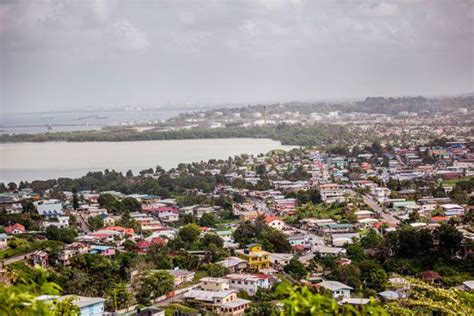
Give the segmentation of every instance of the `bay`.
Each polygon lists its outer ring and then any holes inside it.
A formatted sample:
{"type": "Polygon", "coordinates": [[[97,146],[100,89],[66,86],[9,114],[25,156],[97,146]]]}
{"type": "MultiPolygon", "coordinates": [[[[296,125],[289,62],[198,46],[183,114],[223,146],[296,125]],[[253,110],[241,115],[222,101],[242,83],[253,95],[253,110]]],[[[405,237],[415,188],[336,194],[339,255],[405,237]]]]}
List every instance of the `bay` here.
{"type": "Polygon", "coordinates": [[[0,144],[0,183],[51,179],[61,177],[78,178],[90,171],[102,171],[106,169],[125,172],[130,169],[135,173],[146,168],[153,168],[158,165],[166,169],[174,168],[180,163],[186,163],[204,161],[211,159],[223,159],[244,153],[255,155],[277,149],[289,150],[296,147],[283,145],[277,141],[266,139],[234,138],[230,139],[205,139],[121,142],[61,142],[0,144]]]}

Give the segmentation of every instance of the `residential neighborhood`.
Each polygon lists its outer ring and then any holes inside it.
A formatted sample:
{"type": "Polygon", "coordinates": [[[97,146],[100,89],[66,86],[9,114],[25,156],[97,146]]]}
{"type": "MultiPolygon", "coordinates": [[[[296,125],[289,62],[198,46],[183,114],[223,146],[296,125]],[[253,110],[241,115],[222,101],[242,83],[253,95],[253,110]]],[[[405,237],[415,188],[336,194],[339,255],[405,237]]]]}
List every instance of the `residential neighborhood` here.
{"type": "Polygon", "coordinates": [[[281,306],[273,291],[281,287],[303,286],[334,299],[342,306],[351,305],[359,309],[376,302],[388,309],[404,302],[418,282],[426,282],[431,286],[459,291],[471,291],[473,228],[473,164],[472,141],[460,140],[419,145],[393,146],[390,142],[354,147],[344,155],[317,148],[299,148],[289,152],[275,151],[261,156],[241,155],[232,158],[185,165],[166,171],[159,168],[147,170],[137,176],[108,171],[95,174],[95,189],[85,189],[93,175],[65,182],[61,180],[3,184],[0,199],[2,232],[0,238],[2,279],[13,286],[20,281],[8,276],[12,273],[34,275],[46,272],[48,281],[61,285],[62,295],[37,297],[40,302],[56,301],[73,303],[79,307],[81,315],[128,315],[140,306],[146,306],[156,314],[174,311],[195,315],[209,312],[221,315],[257,314],[265,307],[276,314],[281,306]],[[393,279],[406,284],[403,290],[393,279]]]}

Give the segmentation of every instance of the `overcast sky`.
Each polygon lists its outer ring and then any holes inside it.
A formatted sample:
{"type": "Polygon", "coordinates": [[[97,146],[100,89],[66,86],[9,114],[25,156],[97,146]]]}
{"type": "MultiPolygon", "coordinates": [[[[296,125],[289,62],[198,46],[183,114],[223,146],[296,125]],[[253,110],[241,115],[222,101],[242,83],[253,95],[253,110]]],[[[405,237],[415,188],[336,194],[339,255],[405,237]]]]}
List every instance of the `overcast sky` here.
{"type": "Polygon", "coordinates": [[[1,106],[5,112],[36,111],[94,106],[145,105],[182,104],[186,103],[255,102],[400,95],[436,95],[470,92],[474,90],[474,38],[473,1],[453,0],[354,1],[278,0],[229,1],[219,0],[193,1],[49,0],[0,0],[1,88],[1,106]]]}

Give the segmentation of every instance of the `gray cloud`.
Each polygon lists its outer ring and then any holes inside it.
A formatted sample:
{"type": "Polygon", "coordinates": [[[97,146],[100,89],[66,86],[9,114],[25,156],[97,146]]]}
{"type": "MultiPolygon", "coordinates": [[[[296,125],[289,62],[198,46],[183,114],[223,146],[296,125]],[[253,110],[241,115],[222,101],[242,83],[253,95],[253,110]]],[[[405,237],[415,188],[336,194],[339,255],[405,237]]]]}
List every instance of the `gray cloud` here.
{"type": "Polygon", "coordinates": [[[132,104],[161,105],[169,101],[176,103],[194,102],[211,103],[357,97],[369,95],[445,94],[473,91],[474,86],[473,62],[474,30],[474,2],[459,0],[340,1],[292,0],[224,1],[220,0],[158,1],[91,0],[85,1],[65,0],[11,1],[0,1],[1,106],[8,111],[25,111],[99,105],[111,106],[132,104]]]}

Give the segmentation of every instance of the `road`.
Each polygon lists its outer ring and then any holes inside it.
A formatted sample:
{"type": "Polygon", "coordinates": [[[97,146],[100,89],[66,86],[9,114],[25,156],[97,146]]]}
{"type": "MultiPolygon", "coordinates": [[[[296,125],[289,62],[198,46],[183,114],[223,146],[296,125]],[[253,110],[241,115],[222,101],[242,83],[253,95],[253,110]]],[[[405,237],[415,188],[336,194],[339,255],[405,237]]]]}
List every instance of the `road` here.
{"type": "Polygon", "coordinates": [[[89,226],[84,219],[78,212],[74,212],[73,214],[75,217],[77,221],[80,225],[82,231],[87,234],[91,232],[92,232],[89,226]]]}
{"type": "Polygon", "coordinates": [[[364,202],[375,212],[384,220],[388,223],[392,223],[397,225],[399,224],[399,220],[397,219],[392,215],[383,211],[383,209],[373,198],[368,195],[363,195],[364,202]]]}
{"type": "Polygon", "coordinates": [[[8,265],[12,264],[19,261],[26,260],[29,255],[31,255],[31,253],[27,253],[25,254],[18,255],[2,260],[0,263],[2,267],[4,267],[8,265]]]}

